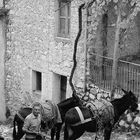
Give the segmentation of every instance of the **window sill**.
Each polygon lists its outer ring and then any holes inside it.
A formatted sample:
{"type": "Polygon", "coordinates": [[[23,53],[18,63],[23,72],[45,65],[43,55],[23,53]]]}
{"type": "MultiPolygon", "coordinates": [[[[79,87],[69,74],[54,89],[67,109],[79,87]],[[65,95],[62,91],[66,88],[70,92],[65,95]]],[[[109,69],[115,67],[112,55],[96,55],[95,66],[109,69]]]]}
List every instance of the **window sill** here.
{"type": "Polygon", "coordinates": [[[59,42],[71,43],[71,42],[70,38],[59,37],[55,37],[55,40],[59,42]]]}
{"type": "Polygon", "coordinates": [[[40,95],[41,94],[41,90],[33,90],[33,93],[36,94],[40,95]]]}

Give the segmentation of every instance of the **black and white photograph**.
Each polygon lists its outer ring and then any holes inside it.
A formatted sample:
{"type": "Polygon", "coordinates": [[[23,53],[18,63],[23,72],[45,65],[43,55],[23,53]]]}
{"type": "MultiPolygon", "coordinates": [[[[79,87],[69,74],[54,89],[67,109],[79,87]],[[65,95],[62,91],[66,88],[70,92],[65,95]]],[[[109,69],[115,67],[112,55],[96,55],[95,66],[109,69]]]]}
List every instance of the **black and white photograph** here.
{"type": "Polygon", "coordinates": [[[140,0],[0,0],[0,140],[140,140],[140,0]]]}

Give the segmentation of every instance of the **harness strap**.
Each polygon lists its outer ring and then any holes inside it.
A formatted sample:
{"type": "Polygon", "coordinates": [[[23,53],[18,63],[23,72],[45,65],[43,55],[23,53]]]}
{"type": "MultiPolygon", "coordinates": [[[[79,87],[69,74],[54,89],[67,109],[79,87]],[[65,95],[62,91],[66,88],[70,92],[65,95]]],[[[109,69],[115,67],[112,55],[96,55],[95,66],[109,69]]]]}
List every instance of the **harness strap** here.
{"type": "Polygon", "coordinates": [[[79,122],[77,123],[71,125],[73,126],[78,126],[78,125],[86,123],[92,121],[92,120],[93,119],[89,118],[87,120],[86,118],[83,122],[79,122]]]}
{"type": "Polygon", "coordinates": [[[81,122],[81,123],[84,122],[84,118],[82,113],[79,107],[75,107],[75,108],[77,111],[79,115],[81,122]]]}
{"type": "Polygon", "coordinates": [[[24,122],[24,118],[17,112],[17,114],[22,121],[24,122]]]}
{"type": "Polygon", "coordinates": [[[83,113],[81,111],[79,107],[75,107],[76,110],[80,118],[80,122],[78,122],[74,124],[71,125],[73,126],[77,126],[81,124],[87,123],[88,122],[93,120],[90,118],[84,119],[83,113]]]}
{"type": "MultiPolygon", "coordinates": [[[[72,124],[72,126],[77,126],[81,124],[83,124],[92,121],[94,119],[93,112],[92,112],[92,109],[90,108],[90,106],[88,106],[88,108],[91,114],[91,118],[84,119],[83,113],[82,113],[81,109],[79,107],[75,107],[76,111],[77,111],[77,113],[78,113],[80,120],[80,121],[74,124],[72,124]]],[[[98,117],[98,119],[100,119],[98,115],[99,115],[97,111],[97,114],[96,114],[97,116],[96,117],[98,117]]],[[[102,122],[100,122],[100,120],[98,120],[99,121],[98,123],[102,123],[102,122]]],[[[98,111],[98,110],[97,110],[98,111]]]]}

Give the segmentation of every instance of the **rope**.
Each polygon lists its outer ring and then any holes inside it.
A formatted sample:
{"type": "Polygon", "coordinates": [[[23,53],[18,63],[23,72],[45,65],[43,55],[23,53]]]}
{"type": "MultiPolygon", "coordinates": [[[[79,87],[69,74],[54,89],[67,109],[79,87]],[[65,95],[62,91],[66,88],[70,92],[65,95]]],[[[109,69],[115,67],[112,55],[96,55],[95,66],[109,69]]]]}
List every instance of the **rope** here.
{"type": "Polygon", "coordinates": [[[96,101],[93,102],[93,101],[88,102],[86,106],[89,110],[91,115],[91,118],[92,120],[96,120],[97,124],[96,125],[96,133],[95,140],[99,139],[101,136],[105,124],[110,123],[113,125],[114,121],[114,112],[113,107],[108,101],[108,103],[103,100],[97,100],[99,101],[94,102],[96,101]]]}
{"type": "Polygon", "coordinates": [[[103,122],[99,114],[99,112],[97,108],[95,111],[94,111],[91,106],[88,106],[89,112],[90,110],[91,118],[92,120],[96,119],[97,122],[96,127],[96,131],[95,140],[98,140],[100,135],[100,133],[103,127],[103,122]]]}

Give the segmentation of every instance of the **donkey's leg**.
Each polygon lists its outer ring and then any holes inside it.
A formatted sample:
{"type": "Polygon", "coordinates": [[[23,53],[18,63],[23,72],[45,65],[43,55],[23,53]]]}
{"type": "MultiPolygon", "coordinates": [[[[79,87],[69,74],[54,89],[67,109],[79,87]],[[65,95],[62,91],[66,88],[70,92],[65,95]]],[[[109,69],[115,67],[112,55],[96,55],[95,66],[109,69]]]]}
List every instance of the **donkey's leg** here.
{"type": "Polygon", "coordinates": [[[51,140],[54,140],[55,133],[56,131],[56,127],[54,126],[51,130],[51,140]]]}
{"type": "Polygon", "coordinates": [[[75,140],[79,138],[81,135],[82,137],[82,134],[86,131],[83,129],[81,129],[81,126],[71,127],[72,126],[67,126],[64,132],[64,140],[75,140]]]}
{"type": "Polygon", "coordinates": [[[79,132],[80,131],[76,132],[78,131],[73,131],[73,133],[70,137],[69,140],[75,140],[81,137],[84,132],[82,130],[79,132]]]}
{"type": "Polygon", "coordinates": [[[85,127],[81,125],[77,126],[75,126],[71,128],[73,132],[72,137],[71,135],[70,140],[75,140],[81,137],[85,131],[84,127],[85,129],[85,127]]]}
{"type": "Polygon", "coordinates": [[[109,126],[105,127],[104,134],[104,140],[110,140],[110,139],[112,128],[110,124],[109,126]]]}
{"type": "Polygon", "coordinates": [[[62,126],[62,123],[58,123],[60,124],[57,124],[56,136],[56,140],[59,140],[60,138],[60,134],[62,126]]]}
{"type": "Polygon", "coordinates": [[[17,133],[16,140],[20,140],[23,136],[25,134],[22,129],[23,125],[18,125],[18,129],[17,133]]]}
{"type": "Polygon", "coordinates": [[[67,124],[65,124],[64,131],[64,140],[69,140],[71,135],[72,135],[73,132],[72,131],[70,128],[67,124]]]}

